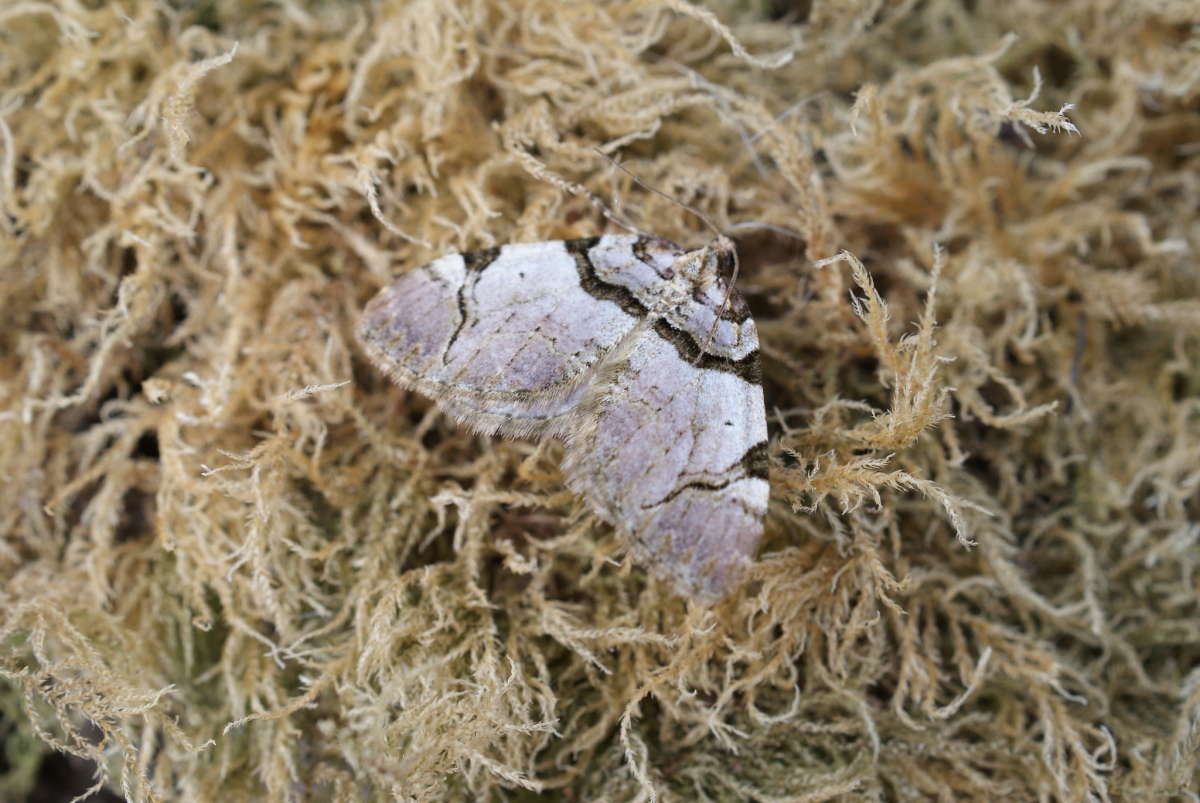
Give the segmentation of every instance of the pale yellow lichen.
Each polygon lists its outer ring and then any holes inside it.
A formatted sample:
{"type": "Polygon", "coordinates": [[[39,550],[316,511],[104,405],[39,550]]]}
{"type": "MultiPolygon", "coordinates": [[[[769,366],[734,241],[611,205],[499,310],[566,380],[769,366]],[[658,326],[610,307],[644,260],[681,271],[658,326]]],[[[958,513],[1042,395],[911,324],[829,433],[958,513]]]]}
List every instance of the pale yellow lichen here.
{"type": "Polygon", "coordinates": [[[97,762],[103,782],[132,799],[491,799],[537,792],[576,800],[1155,799],[1198,793],[1199,656],[1200,281],[1197,277],[1200,61],[1195,4],[1121,0],[750,3],[671,0],[417,0],[359,4],[15,3],[0,11],[0,304],[0,706],[0,797],[18,799],[34,785],[37,751],[58,748],[97,762]],[[591,197],[634,225],[690,245],[712,237],[697,217],[612,168],[604,154],[739,237],[742,287],[760,326],[771,431],[772,507],[763,551],[746,585],[714,608],[691,606],[629,562],[612,533],[563,487],[557,445],[475,438],[451,426],[425,399],[398,391],[366,364],[350,337],[360,305],[391,276],[452,250],[599,233],[609,225],[591,197]]]}

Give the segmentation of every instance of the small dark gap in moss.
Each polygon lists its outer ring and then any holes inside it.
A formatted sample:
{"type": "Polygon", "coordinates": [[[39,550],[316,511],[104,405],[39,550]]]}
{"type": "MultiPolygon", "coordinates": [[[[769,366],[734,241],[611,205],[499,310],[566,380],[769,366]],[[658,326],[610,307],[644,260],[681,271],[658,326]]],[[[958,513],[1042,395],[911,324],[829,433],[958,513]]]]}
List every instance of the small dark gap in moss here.
{"type": "Polygon", "coordinates": [[[1000,125],[997,131],[997,139],[1005,145],[1020,151],[1025,151],[1030,150],[1034,146],[1024,133],[1019,124],[1009,121],[1004,121],[1000,125]]]}
{"type": "Polygon", "coordinates": [[[1076,81],[1079,67],[1076,57],[1069,51],[1057,44],[1050,44],[1039,54],[1035,57],[1035,61],[1040,65],[1042,77],[1047,86],[1059,89],[1070,87],[1076,81]]]}
{"type": "MultiPolygon", "coordinates": [[[[94,783],[96,768],[94,762],[77,756],[54,751],[46,754],[39,769],[37,784],[28,797],[25,803],[61,803],[80,795],[94,783]]],[[[124,803],[125,798],[106,789],[102,789],[82,799],[81,803],[124,803]]]]}
{"type": "Polygon", "coordinates": [[[296,477],[293,481],[300,496],[307,504],[310,517],[320,531],[332,536],[340,526],[341,518],[341,510],[328,499],[318,486],[306,477],[296,477]]]}
{"type": "Polygon", "coordinates": [[[810,20],[813,6],[812,0],[765,0],[765,15],[767,19],[785,24],[804,25],[810,20]]]}
{"type": "Polygon", "coordinates": [[[15,162],[14,172],[13,176],[14,188],[19,191],[23,191],[28,187],[28,183],[33,171],[36,167],[32,159],[23,153],[15,162]]]}
{"type": "Polygon", "coordinates": [[[140,539],[153,534],[156,508],[154,495],[137,488],[131,488],[123,496],[119,521],[114,531],[114,539],[116,543],[124,543],[140,539]]]}

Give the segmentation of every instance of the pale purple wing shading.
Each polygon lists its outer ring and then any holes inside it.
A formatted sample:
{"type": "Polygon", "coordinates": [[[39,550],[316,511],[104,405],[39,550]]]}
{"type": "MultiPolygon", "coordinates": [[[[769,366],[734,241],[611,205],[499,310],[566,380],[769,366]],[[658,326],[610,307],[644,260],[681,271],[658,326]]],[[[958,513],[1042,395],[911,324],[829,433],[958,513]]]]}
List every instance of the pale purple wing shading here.
{"type": "Polygon", "coordinates": [[[448,416],[478,432],[521,438],[540,437],[564,437],[575,425],[573,417],[580,399],[587,393],[589,385],[585,382],[577,385],[565,395],[553,395],[548,397],[530,396],[516,401],[480,400],[463,396],[439,401],[439,406],[448,416]]]}
{"type": "Polygon", "coordinates": [[[698,349],[690,336],[661,322],[641,337],[608,383],[584,403],[590,414],[584,427],[570,438],[564,465],[571,486],[586,497],[601,516],[615,523],[629,541],[636,557],[683,593],[711,601],[734,587],[761,540],[768,497],[765,409],[759,375],[757,350],[736,361],[707,355],[697,361],[698,349]]]}
{"type": "Polygon", "coordinates": [[[639,311],[624,298],[608,298],[607,287],[595,281],[585,254],[597,239],[506,245],[498,249],[447,256],[402,276],[379,292],[365,308],[356,333],[367,355],[394,381],[436,399],[457,419],[480,430],[525,434],[553,433],[555,425],[574,403],[589,371],[637,324],[639,311]]]}

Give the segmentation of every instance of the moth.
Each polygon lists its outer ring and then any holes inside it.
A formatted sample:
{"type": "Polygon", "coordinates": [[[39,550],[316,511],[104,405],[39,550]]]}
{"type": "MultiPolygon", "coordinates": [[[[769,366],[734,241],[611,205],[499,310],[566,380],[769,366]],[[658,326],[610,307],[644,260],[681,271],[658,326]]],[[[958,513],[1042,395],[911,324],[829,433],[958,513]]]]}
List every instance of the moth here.
{"type": "Polygon", "coordinates": [[[766,422],[756,327],[742,298],[731,285],[736,256],[732,241],[721,235],[703,248],[687,251],[663,239],[641,234],[608,234],[599,237],[520,244],[445,256],[399,277],[366,304],[356,334],[370,360],[397,384],[430,397],[450,418],[480,434],[565,441],[563,469],[567,484],[620,533],[636,560],[687,597],[712,603],[734,587],[759,546],[768,499],[766,422]]]}

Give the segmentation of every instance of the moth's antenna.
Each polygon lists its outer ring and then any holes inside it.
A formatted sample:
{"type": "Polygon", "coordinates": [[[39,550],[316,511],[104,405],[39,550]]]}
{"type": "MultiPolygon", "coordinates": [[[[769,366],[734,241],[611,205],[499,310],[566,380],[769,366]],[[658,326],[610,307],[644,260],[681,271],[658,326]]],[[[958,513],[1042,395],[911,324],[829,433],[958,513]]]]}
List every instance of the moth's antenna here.
{"type": "Polygon", "coordinates": [[[570,194],[584,197],[610,221],[632,233],[642,236],[654,238],[653,236],[639,229],[619,215],[602,198],[580,183],[569,181],[550,170],[541,162],[531,154],[511,143],[507,143],[511,153],[521,162],[524,169],[534,176],[570,194]]]}
{"type": "Polygon", "coordinates": [[[619,162],[603,152],[599,148],[593,147],[596,153],[620,170],[628,175],[640,186],[649,191],[654,193],[692,213],[714,232],[719,237],[723,235],[722,231],[713,224],[711,220],[698,210],[683,202],[646,183],[635,174],[619,162]]]}
{"type": "Polygon", "coordinates": [[[654,236],[641,230],[620,216],[598,195],[581,184],[571,183],[569,188],[583,194],[592,204],[598,208],[605,217],[614,223],[632,233],[642,236],[650,237],[654,236]]]}
{"type": "Polygon", "coordinates": [[[764,230],[803,241],[808,240],[803,235],[791,229],[784,227],[768,223],[755,221],[743,221],[729,227],[729,231],[733,231],[750,228],[764,230]]]}

